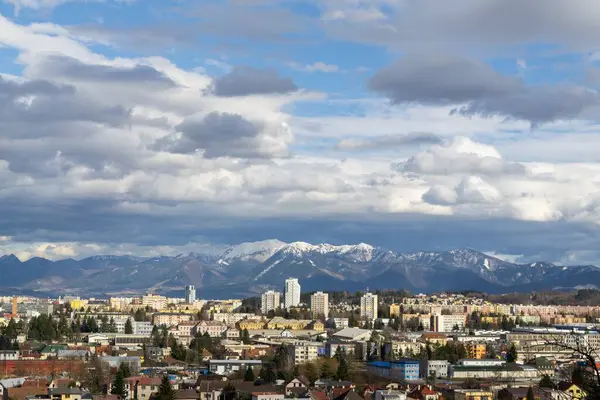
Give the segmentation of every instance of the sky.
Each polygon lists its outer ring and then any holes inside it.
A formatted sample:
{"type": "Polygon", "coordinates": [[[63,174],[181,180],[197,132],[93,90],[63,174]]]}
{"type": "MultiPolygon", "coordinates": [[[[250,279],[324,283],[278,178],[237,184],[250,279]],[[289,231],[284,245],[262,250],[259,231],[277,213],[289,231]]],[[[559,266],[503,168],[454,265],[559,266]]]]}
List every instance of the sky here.
{"type": "Polygon", "coordinates": [[[227,0],[0,0],[0,254],[57,259],[103,254],[176,254],[229,244],[270,239],[339,244],[367,243],[399,251],[471,248],[520,262],[547,261],[565,264],[600,263],[600,2],[581,0],[576,8],[567,0],[227,0]]]}

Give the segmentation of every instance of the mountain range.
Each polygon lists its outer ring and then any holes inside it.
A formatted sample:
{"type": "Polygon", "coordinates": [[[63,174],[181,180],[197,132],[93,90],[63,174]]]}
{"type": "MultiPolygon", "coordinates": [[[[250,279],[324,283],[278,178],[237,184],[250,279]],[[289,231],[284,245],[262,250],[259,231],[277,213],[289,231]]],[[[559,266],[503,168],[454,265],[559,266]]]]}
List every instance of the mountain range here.
{"type": "Polygon", "coordinates": [[[53,261],[38,257],[22,261],[12,254],[0,257],[0,293],[47,294],[51,295],[64,294],[91,296],[139,294],[150,291],[172,295],[182,295],[185,285],[194,284],[200,297],[207,298],[228,298],[236,296],[252,296],[271,288],[281,289],[287,277],[299,278],[303,291],[326,290],[404,289],[414,292],[428,292],[474,290],[494,293],[600,287],[600,268],[592,265],[564,266],[543,262],[524,264],[510,263],[473,250],[461,249],[439,252],[396,252],[364,244],[335,246],[327,244],[314,245],[302,242],[285,243],[275,239],[260,242],[246,243],[219,250],[173,256],[143,257],[106,255],[89,257],[81,260],[69,259],[53,261]]]}

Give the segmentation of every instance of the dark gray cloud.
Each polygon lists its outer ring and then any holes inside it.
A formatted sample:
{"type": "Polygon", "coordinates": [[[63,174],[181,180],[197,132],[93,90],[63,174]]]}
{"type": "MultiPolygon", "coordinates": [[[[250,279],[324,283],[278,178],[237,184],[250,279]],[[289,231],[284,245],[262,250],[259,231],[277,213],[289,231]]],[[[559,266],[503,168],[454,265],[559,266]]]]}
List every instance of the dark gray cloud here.
{"type": "Polygon", "coordinates": [[[342,139],[337,143],[336,148],[342,150],[363,150],[386,149],[391,149],[401,147],[420,145],[437,144],[442,143],[442,139],[436,134],[425,132],[412,132],[407,134],[385,135],[355,139],[342,139]]]}
{"type": "MultiPolygon", "coordinates": [[[[536,43],[553,44],[577,50],[596,51],[600,44],[600,27],[597,22],[599,4],[594,0],[583,0],[574,8],[571,3],[560,0],[532,0],[524,2],[517,0],[507,0],[499,2],[494,0],[479,0],[475,6],[471,0],[452,0],[441,2],[434,0],[423,0],[419,1],[397,2],[391,5],[388,1],[370,2],[375,7],[380,6],[379,9],[387,18],[363,21],[331,20],[324,27],[331,36],[366,43],[374,43],[402,49],[428,49],[435,50],[452,48],[461,51],[497,52],[506,51],[507,46],[525,46],[536,43]]],[[[328,4],[327,0],[322,0],[323,4],[328,4]]],[[[548,48],[543,46],[542,52],[548,48]]]]}
{"type": "Polygon", "coordinates": [[[469,60],[455,56],[445,56],[425,54],[404,56],[392,65],[381,70],[369,81],[369,88],[390,98],[395,104],[458,105],[452,112],[467,116],[479,115],[485,117],[497,116],[528,121],[534,126],[552,121],[576,118],[588,108],[597,105],[600,101],[599,93],[574,85],[527,85],[520,79],[500,74],[484,63],[469,60]]]}
{"type": "Polygon", "coordinates": [[[296,91],[298,88],[291,78],[280,77],[277,71],[273,68],[261,69],[248,66],[236,66],[228,74],[215,78],[210,91],[217,96],[228,97],[254,95],[279,94],[284,94],[296,91]]]}
{"type": "Polygon", "coordinates": [[[77,81],[84,81],[100,83],[110,83],[138,85],[143,84],[151,84],[167,88],[176,86],[176,83],[159,71],[150,66],[144,65],[138,65],[131,67],[119,67],[106,65],[90,64],[86,64],[76,59],[65,56],[54,55],[44,58],[40,64],[35,67],[44,72],[48,76],[58,76],[77,81]]]}
{"type": "Polygon", "coordinates": [[[201,119],[190,118],[176,127],[176,132],[157,141],[154,145],[154,149],[181,154],[192,154],[200,150],[206,158],[222,157],[261,158],[270,156],[269,149],[265,149],[262,145],[262,134],[270,128],[264,124],[250,121],[240,115],[229,113],[212,112],[201,119]]]}

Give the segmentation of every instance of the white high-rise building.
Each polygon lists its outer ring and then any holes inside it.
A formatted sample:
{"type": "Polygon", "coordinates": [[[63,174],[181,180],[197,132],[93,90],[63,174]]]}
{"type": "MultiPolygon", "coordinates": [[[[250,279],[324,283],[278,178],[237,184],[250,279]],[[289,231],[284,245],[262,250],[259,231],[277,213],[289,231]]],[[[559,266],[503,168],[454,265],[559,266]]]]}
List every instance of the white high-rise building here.
{"type": "Polygon", "coordinates": [[[286,309],[292,307],[298,306],[300,303],[300,298],[301,288],[297,278],[288,278],[285,282],[285,286],[284,297],[285,295],[284,305],[286,309]]]}
{"type": "Polygon", "coordinates": [[[189,285],[185,287],[185,302],[188,304],[193,304],[196,300],[196,293],[195,286],[191,285],[189,285]]]}
{"type": "Polygon", "coordinates": [[[313,319],[317,319],[319,316],[324,315],[325,319],[328,319],[329,309],[328,293],[320,292],[320,291],[311,295],[311,311],[313,319]]]}
{"type": "Polygon", "coordinates": [[[378,296],[369,292],[368,292],[361,297],[361,303],[360,312],[361,318],[368,320],[374,320],[378,318],[378,296]]]}
{"type": "Polygon", "coordinates": [[[261,310],[263,314],[267,314],[269,311],[277,309],[280,305],[280,293],[271,290],[262,294],[261,303],[261,310]]]}

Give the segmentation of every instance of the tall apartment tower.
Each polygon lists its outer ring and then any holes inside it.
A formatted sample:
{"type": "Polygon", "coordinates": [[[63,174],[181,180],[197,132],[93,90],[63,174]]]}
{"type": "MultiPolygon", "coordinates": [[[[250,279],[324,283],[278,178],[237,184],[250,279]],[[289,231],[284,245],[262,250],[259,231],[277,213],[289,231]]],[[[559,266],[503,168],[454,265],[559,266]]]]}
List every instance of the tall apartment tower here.
{"type": "Polygon", "coordinates": [[[277,309],[280,305],[280,293],[271,290],[262,294],[261,303],[261,310],[263,314],[267,314],[269,311],[277,309]]]}
{"type": "Polygon", "coordinates": [[[292,307],[298,306],[300,303],[300,298],[301,288],[297,278],[288,278],[285,282],[284,301],[284,305],[286,309],[292,307]]]}
{"type": "Polygon", "coordinates": [[[361,318],[368,320],[374,320],[378,318],[378,296],[369,292],[368,292],[361,297],[361,301],[360,312],[361,318]]]}
{"type": "Polygon", "coordinates": [[[13,296],[12,301],[12,307],[11,312],[13,317],[16,317],[18,313],[18,300],[17,296],[13,296]]]}
{"type": "Polygon", "coordinates": [[[327,319],[329,315],[329,306],[328,293],[320,292],[320,291],[311,295],[311,302],[310,306],[313,319],[317,319],[319,316],[324,315],[325,319],[327,319]]]}
{"type": "Polygon", "coordinates": [[[191,285],[189,285],[185,287],[185,302],[188,304],[193,304],[196,300],[196,291],[195,286],[191,285]]]}

